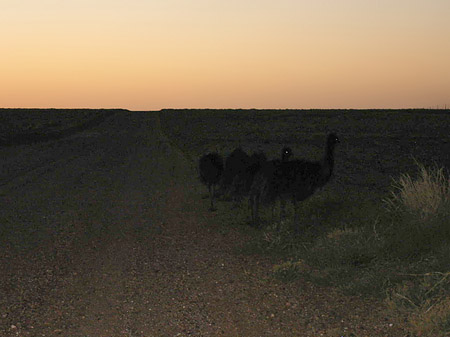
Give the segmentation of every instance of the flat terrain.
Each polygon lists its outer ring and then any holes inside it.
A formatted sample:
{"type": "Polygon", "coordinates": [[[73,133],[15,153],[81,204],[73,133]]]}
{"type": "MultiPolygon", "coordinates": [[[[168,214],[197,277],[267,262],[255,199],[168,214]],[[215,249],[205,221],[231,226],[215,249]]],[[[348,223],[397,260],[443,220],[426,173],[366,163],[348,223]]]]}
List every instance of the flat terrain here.
{"type": "MultiPolygon", "coordinates": [[[[223,217],[229,218],[232,211],[228,204],[221,203],[217,213],[207,212],[208,202],[200,197],[207,191],[198,181],[195,167],[189,158],[196,151],[183,153],[161,132],[158,113],[118,112],[98,126],[63,139],[31,145],[2,147],[0,167],[0,336],[289,336],[407,336],[406,330],[399,318],[388,317],[381,302],[342,295],[333,289],[317,287],[303,280],[286,284],[271,277],[274,261],[259,255],[245,255],[238,252],[248,239],[245,231],[231,227],[224,231],[223,217]]],[[[190,125],[179,119],[179,126],[169,128],[175,132],[190,125]]],[[[378,139],[374,130],[373,135],[364,137],[365,141],[378,139]]],[[[387,145],[381,155],[391,159],[387,145]]],[[[385,170],[392,169],[393,161],[386,161],[385,170]]],[[[321,145],[322,134],[313,140],[321,145]]]]}

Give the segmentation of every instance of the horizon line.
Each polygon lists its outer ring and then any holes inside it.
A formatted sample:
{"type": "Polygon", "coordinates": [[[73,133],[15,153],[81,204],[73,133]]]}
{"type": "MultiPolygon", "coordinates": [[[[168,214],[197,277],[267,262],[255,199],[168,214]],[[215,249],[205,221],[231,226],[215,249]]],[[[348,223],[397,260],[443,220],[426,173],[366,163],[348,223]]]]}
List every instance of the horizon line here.
{"type": "Polygon", "coordinates": [[[142,112],[140,111],[156,112],[180,110],[233,110],[238,111],[242,110],[279,111],[319,111],[330,110],[339,111],[357,110],[361,111],[388,110],[392,111],[397,110],[450,110],[450,106],[444,105],[443,106],[417,107],[391,108],[387,107],[381,108],[212,108],[206,107],[200,108],[196,107],[182,108],[172,108],[150,109],[133,109],[116,107],[110,108],[77,107],[0,107],[0,110],[121,110],[133,112],[142,112]]]}

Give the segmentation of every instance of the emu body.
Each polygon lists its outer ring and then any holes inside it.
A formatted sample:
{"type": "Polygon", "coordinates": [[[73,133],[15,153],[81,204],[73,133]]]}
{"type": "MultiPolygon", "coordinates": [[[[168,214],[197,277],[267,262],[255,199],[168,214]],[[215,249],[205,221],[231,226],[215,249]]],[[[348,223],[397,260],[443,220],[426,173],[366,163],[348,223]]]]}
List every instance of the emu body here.
{"type": "MultiPolygon", "coordinates": [[[[259,196],[262,195],[263,191],[271,186],[276,186],[276,181],[271,181],[275,176],[276,171],[281,164],[289,161],[289,160],[293,154],[291,147],[283,147],[281,151],[281,159],[275,159],[270,161],[266,161],[259,166],[258,170],[255,174],[249,189],[249,206],[252,211],[252,219],[255,220],[255,206],[258,210],[260,200],[259,196]]],[[[281,200],[281,204],[282,212],[283,213],[285,204],[284,200],[281,200]]],[[[274,208],[275,206],[273,201],[272,206],[272,220],[274,217],[274,208]]]]}
{"type": "Polygon", "coordinates": [[[256,174],[267,161],[267,158],[263,152],[254,152],[249,158],[247,165],[244,170],[238,173],[235,177],[233,181],[231,190],[237,204],[244,196],[246,196],[249,194],[254,178],[256,174]]]}
{"type": "Polygon", "coordinates": [[[226,194],[233,194],[232,192],[233,187],[233,183],[236,177],[243,174],[247,168],[250,162],[250,158],[247,153],[238,147],[230,153],[227,157],[225,161],[225,166],[222,183],[222,191],[226,194]]]}
{"type": "Polygon", "coordinates": [[[259,203],[273,203],[278,198],[287,200],[291,200],[294,205],[295,215],[294,221],[297,226],[298,220],[298,202],[302,201],[310,197],[319,188],[324,186],[330,179],[333,173],[334,167],[334,153],[335,145],[340,142],[337,136],[332,132],[327,138],[325,152],[322,160],[318,162],[313,162],[305,160],[295,160],[280,162],[282,163],[273,162],[268,165],[264,166],[255,179],[250,192],[252,201],[252,219],[254,223],[258,222],[259,203]]]}

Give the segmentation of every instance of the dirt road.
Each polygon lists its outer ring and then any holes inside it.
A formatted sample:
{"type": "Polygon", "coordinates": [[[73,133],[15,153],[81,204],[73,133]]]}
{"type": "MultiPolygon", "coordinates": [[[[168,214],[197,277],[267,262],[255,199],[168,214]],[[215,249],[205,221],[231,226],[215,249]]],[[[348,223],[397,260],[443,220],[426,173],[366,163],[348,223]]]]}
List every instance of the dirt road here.
{"type": "Polygon", "coordinates": [[[120,112],[93,129],[56,141],[32,145],[1,148],[0,195],[1,208],[0,287],[0,336],[317,336],[406,336],[397,322],[385,316],[379,303],[341,295],[330,289],[316,287],[304,281],[287,284],[274,280],[270,275],[272,264],[262,256],[239,255],[235,249],[248,239],[238,230],[220,231],[217,224],[222,212],[231,212],[229,205],[222,205],[217,213],[207,212],[208,202],[200,197],[207,191],[197,180],[195,169],[161,134],[157,114],[120,112]]]}

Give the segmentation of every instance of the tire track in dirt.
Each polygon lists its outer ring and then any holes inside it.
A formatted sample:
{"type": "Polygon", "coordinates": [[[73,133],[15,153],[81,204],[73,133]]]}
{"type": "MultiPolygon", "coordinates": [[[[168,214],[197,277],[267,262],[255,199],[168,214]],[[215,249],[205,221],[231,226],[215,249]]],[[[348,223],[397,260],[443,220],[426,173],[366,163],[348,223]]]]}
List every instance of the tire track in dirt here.
{"type": "Polygon", "coordinates": [[[330,289],[318,288],[304,281],[288,284],[275,281],[270,277],[271,263],[263,257],[237,255],[235,251],[247,238],[238,230],[220,231],[218,223],[222,212],[229,212],[228,205],[220,205],[217,213],[208,213],[206,202],[199,197],[205,191],[197,181],[195,170],[161,133],[156,114],[118,113],[96,130],[100,135],[88,152],[80,151],[76,159],[59,166],[45,176],[34,179],[19,189],[3,190],[3,199],[10,207],[3,218],[16,219],[21,215],[25,224],[46,217],[41,224],[47,227],[48,237],[33,247],[17,252],[1,248],[0,259],[5,272],[0,278],[0,285],[7,296],[0,300],[0,324],[4,336],[294,336],[373,336],[404,336],[403,331],[384,316],[378,303],[342,296],[330,289]],[[13,298],[22,293],[20,300],[13,298]]]}

